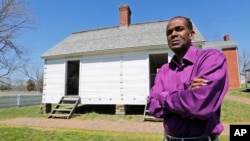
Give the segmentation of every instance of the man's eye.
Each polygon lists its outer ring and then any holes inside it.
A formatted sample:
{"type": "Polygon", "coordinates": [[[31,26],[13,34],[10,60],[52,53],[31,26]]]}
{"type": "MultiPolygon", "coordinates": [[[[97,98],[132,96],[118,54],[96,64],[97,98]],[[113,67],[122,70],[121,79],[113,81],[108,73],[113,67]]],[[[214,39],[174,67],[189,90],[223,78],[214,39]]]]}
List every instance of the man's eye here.
{"type": "Polygon", "coordinates": [[[172,30],[168,30],[166,34],[169,35],[174,31],[172,30]]]}
{"type": "Polygon", "coordinates": [[[183,29],[183,27],[179,26],[175,28],[175,31],[182,31],[183,29]]]}

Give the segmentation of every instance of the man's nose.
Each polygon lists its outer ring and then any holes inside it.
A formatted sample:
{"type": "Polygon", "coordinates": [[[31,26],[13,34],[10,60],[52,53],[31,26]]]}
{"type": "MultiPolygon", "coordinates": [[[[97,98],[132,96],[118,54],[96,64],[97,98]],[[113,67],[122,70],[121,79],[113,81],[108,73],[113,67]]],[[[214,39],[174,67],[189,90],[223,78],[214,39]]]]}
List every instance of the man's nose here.
{"type": "Polygon", "coordinates": [[[174,30],[171,35],[171,38],[173,38],[177,36],[178,35],[176,31],[174,30]]]}

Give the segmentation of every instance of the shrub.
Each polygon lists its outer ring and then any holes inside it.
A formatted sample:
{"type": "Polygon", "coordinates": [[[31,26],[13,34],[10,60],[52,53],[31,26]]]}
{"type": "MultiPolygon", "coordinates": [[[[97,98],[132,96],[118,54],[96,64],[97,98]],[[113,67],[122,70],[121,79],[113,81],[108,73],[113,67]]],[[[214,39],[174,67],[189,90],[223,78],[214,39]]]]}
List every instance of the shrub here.
{"type": "Polygon", "coordinates": [[[27,82],[27,84],[26,88],[28,91],[32,91],[35,90],[35,82],[33,80],[29,79],[27,82]]]}
{"type": "Polygon", "coordinates": [[[12,86],[9,84],[4,84],[0,85],[0,90],[12,90],[12,86]]]}

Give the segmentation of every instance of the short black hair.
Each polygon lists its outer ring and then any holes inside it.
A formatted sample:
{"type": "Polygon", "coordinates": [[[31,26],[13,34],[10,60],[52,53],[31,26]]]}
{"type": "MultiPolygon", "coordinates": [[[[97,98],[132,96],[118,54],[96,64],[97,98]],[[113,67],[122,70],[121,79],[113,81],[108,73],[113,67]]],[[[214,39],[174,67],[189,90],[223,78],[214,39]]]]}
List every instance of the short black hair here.
{"type": "Polygon", "coordinates": [[[178,18],[182,18],[186,20],[186,25],[187,23],[186,27],[187,26],[189,30],[193,30],[193,25],[190,19],[191,18],[189,18],[182,16],[176,16],[170,19],[171,20],[178,18]]]}

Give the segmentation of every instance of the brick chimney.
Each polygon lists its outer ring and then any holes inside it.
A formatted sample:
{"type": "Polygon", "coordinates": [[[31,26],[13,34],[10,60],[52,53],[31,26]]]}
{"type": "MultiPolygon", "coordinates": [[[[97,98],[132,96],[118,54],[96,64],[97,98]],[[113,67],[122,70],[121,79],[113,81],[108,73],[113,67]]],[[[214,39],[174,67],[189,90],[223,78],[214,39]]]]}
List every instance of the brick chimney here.
{"type": "Polygon", "coordinates": [[[230,35],[228,34],[224,36],[224,41],[230,41],[230,35]]]}
{"type": "Polygon", "coordinates": [[[129,26],[130,22],[131,11],[128,5],[122,5],[119,7],[120,15],[120,26],[129,26]]]}
{"type": "MultiPolygon", "coordinates": [[[[237,46],[233,45],[232,46],[224,47],[222,50],[222,51],[226,58],[227,62],[227,68],[229,79],[229,88],[241,88],[240,74],[239,63],[239,59],[237,46]]],[[[229,36],[228,34],[224,36],[224,41],[230,44],[230,34],[229,36]]]]}

